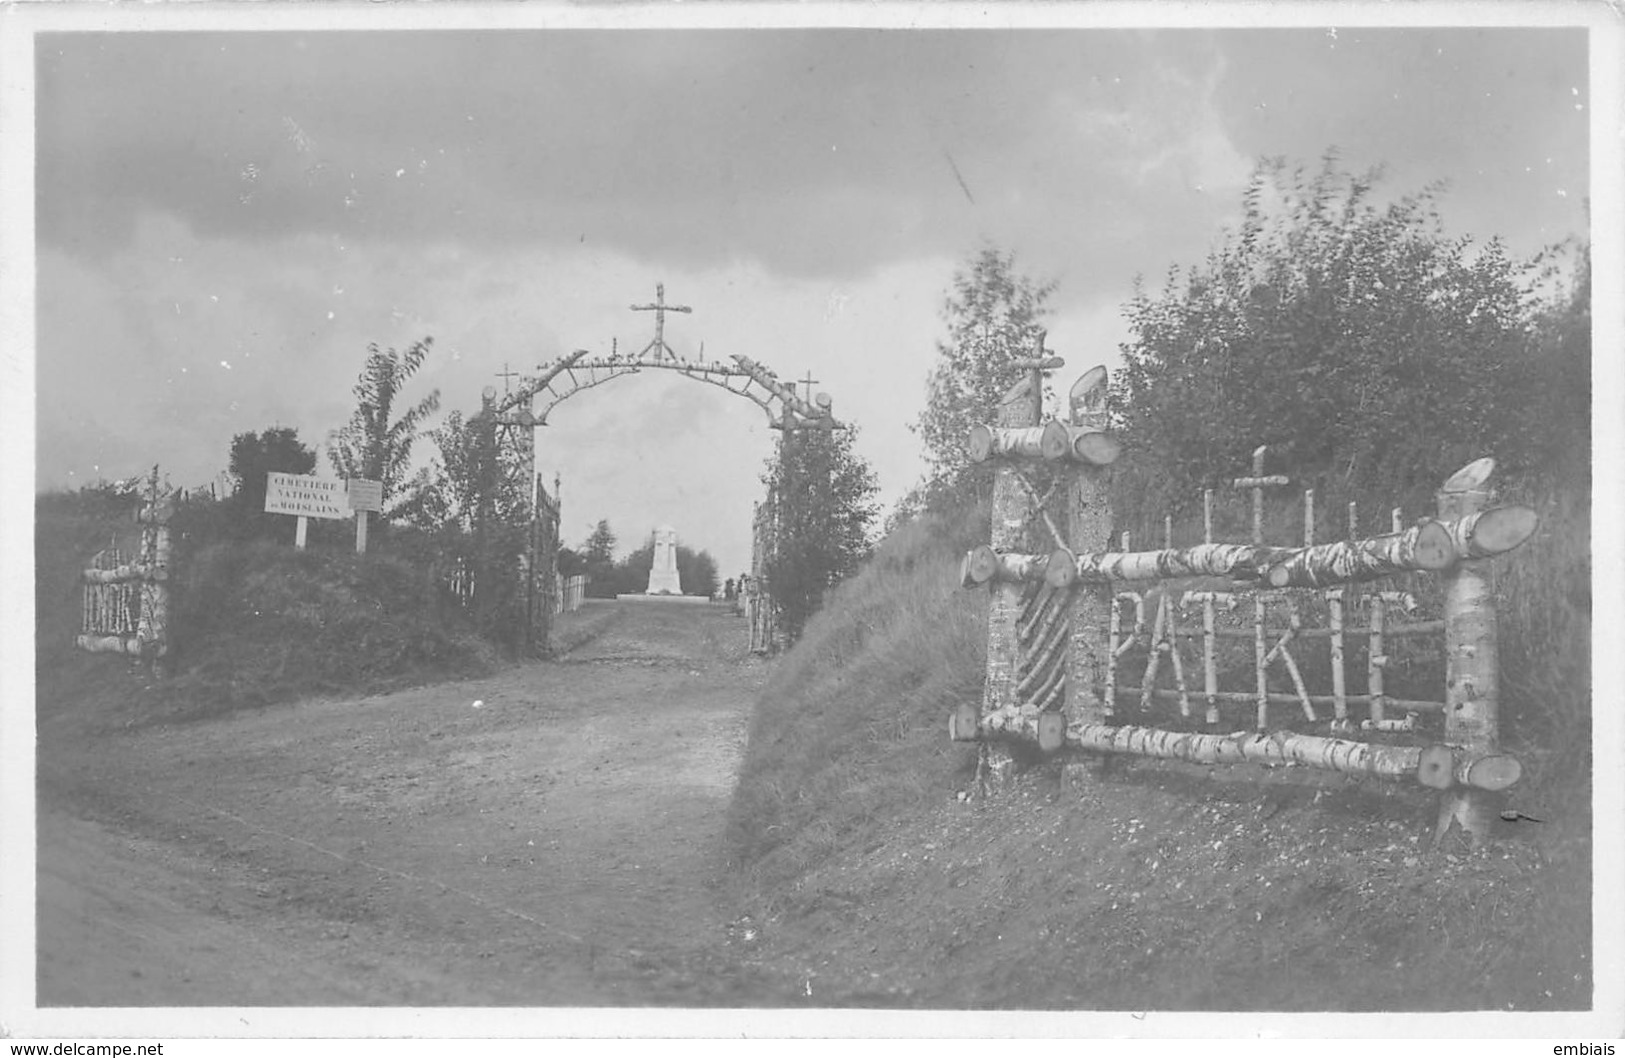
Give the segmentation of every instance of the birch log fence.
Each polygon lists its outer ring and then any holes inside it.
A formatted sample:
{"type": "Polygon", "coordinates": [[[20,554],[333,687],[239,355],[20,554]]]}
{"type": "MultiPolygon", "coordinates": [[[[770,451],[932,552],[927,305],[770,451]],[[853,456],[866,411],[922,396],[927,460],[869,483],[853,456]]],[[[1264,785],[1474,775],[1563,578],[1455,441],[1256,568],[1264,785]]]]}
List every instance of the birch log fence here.
{"type": "Polygon", "coordinates": [[[1264,543],[1264,493],[1291,485],[1287,475],[1265,473],[1267,448],[1254,451],[1251,472],[1230,484],[1252,502],[1252,534],[1245,544],[1213,540],[1213,490],[1203,492],[1203,541],[1176,548],[1167,518],[1162,549],[1135,552],[1125,531],[1119,551],[1106,547],[1113,526],[1106,478],[1121,446],[1105,431],[1105,368],[1092,368],[1070,390],[1066,421],[1042,421],[1040,372],[1061,365],[1043,354],[1041,337],[1038,357],[1021,364],[1030,374],[1006,393],[995,423],[974,427],[967,442],[971,460],[995,462],[991,543],[965,555],[960,584],[989,592],[987,669],[981,701],[961,703],[950,717],[950,737],[979,743],[978,776],[985,789],[1006,780],[1013,770],[1012,742],[1095,760],[1124,755],[1215,764],[1298,765],[1383,780],[1415,782],[1442,792],[1436,842],[1456,825],[1473,842],[1489,835],[1493,794],[1518,782],[1522,765],[1499,748],[1495,608],[1487,581],[1487,564],[1530,538],[1539,520],[1529,507],[1490,505],[1493,459],[1477,459],[1441,484],[1434,513],[1405,526],[1401,511],[1391,511],[1389,533],[1361,537],[1351,503],[1347,539],[1316,543],[1313,490],[1303,492],[1303,543],[1279,547],[1264,543]],[[1391,695],[1385,683],[1398,651],[1441,640],[1445,682],[1437,697],[1391,695]],[[1330,689],[1311,691],[1304,672],[1328,669],[1330,689]],[[1438,577],[1440,590],[1405,590],[1400,580],[1438,577]],[[1419,596],[1443,596],[1440,616],[1423,615],[1419,596]],[[1124,667],[1144,657],[1137,681],[1125,679],[1124,667]],[[1044,493],[1032,482],[1044,470],[1053,483],[1044,493]],[[1221,686],[1221,676],[1246,679],[1247,687],[1221,686]],[[1364,653],[1363,694],[1355,660],[1364,653]]]}
{"type": "Polygon", "coordinates": [[[97,554],[82,574],[83,592],[81,632],[75,637],[76,646],[95,653],[116,653],[149,661],[160,675],[171,648],[169,629],[169,566],[171,553],[169,523],[175,509],[176,492],[161,482],[157,465],[147,479],[137,519],[141,527],[139,551],[132,560],[114,546],[97,554]]]}

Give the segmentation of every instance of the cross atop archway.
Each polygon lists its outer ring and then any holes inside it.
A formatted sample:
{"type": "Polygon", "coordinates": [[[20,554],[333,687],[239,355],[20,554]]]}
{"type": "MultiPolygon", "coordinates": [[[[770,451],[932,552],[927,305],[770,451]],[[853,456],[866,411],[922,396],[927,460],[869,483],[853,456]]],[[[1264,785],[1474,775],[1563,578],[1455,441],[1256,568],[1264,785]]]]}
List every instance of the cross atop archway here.
{"type": "Polygon", "coordinates": [[[810,369],[803,380],[799,380],[796,385],[806,386],[806,391],[802,398],[810,403],[813,399],[813,392],[812,387],[822,381],[812,378],[810,369]]]}
{"type": "Polygon", "coordinates": [[[655,338],[637,355],[641,358],[653,351],[657,357],[664,355],[674,360],[679,359],[674,350],[665,343],[663,335],[665,312],[692,313],[692,307],[666,304],[664,298],[664,282],[657,282],[657,301],[651,304],[630,306],[633,311],[652,311],[656,313],[656,321],[655,338]]]}

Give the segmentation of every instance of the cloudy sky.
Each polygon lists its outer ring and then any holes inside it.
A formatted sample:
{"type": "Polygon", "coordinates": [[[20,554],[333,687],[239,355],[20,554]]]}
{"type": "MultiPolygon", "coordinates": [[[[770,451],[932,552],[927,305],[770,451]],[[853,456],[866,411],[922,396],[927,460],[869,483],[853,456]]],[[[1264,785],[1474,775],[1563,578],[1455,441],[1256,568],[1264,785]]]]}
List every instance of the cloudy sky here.
{"type": "MultiPolygon", "coordinates": [[[[920,413],[945,291],[957,266],[984,244],[1014,251],[1022,271],[1057,282],[1049,345],[1068,361],[1064,379],[1117,357],[1132,280],[1198,261],[1236,215],[1253,159],[1280,154],[1309,164],[1333,145],[1351,170],[1385,163],[1396,194],[1445,178],[1444,221],[1453,233],[1503,237],[1517,254],[1586,231],[1588,187],[1588,42],[1584,29],[1517,28],[519,29],[336,32],[283,23],[277,32],[61,32],[36,37],[36,484],[41,490],[124,476],[160,462],[178,485],[203,484],[224,468],[232,434],[288,424],[313,446],[348,417],[351,385],[370,342],[401,348],[432,335],[435,349],[410,394],[440,389],[444,408],[471,412],[505,365],[527,372],[569,350],[640,349],[652,336],[653,318],[628,306],[653,300],[656,282],[693,314],[668,317],[667,340],[682,355],[747,355],[830,393],[893,502],[923,470],[909,424],[920,413]]],[[[538,437],[539,468],[562,477],[568,543],[608,517],[628,549],[662,521],[732,572],[748,566],[750,509],[774,435],[756,406],[690,380],[647,373],[582,393],[559,407],[538,437]]]]}

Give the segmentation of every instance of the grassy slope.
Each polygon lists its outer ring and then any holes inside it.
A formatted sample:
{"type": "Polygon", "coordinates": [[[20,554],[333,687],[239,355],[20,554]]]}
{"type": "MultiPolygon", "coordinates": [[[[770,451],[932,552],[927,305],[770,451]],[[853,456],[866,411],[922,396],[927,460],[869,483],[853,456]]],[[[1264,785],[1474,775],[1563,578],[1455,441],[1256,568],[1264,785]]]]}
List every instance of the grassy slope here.
{"type": "Polygon", "coordinates": [[[886,543],[861,576],[839,588],[833,601],[810,622],[803,639],[777,667],[753,717],[748,750],[728,822],[732,846],[765,886],[784,884],[840,850],[865,847],[892,824],[894,814],[911,812],[946,797],[970,775],[963,751],[946,740],[945,702],[981,692],[986,610],[954,585],[962,550],[940,526],[906,528],[886,543]]]}
{"type": "MultiPolygon", "coordinates": [[[[1212,769],[1121,760],[1095,781],[1074,785],[1055,761],[1032,767],[1008,795],[962,801],[955,794],[971,786],[975,750],[948,742],[945,720],[954,700],[980,695],[985,600],[954,586],[966,533],[914,526],[888,541],[871,567],[838,591],[779,669],[759,704],[730,821],[731,843],[754,885],[761,962],[804,976],[811,1004],[1079,1009],[1333,1010],[1576,1009],[1590,1005],[1589,809],[1588,756],[1571,723],[1542,726],[1548,741],[1523,743],[1539,765],[1516,793],[1516,804],[1545,823],[1505,823],[1488,851],[1429,850],[1436,802],[1420,788],[1358,783],[1301,769],[1212,769]]],[[[1546,707],[1573,717],[1587,709],[1587,672],[1529,649],[1528,617],[1513,610],[1504,630],[1517,657],[1536,657],[1508,683],[1509,710],[1529,712],[1528,689],[1565,698],[1546,707]]],[[[1585,560],[1584,531],[1549,504],[1544,548],[1523,557],[1563,591],[1572,591],[1574,559],[1585,560]]],[[[1567,639],[1589,635],[1581,608],[1553,600],[1543,609],[1567,639]]]]}

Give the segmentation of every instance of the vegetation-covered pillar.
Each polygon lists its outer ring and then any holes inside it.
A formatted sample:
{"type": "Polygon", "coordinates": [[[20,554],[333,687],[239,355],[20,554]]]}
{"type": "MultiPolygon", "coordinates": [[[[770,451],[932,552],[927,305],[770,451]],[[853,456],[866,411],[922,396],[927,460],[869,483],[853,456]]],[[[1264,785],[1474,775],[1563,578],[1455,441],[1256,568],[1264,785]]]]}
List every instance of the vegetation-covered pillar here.
{"type": "MultiPolygon", "coordinates": [[[[1073,586],[1070,615],[1067,682],[1067,724],[1105,725],[1115,703],[1103,700],[1100,689],[1105,686],[1102,671],[1108,647],[1106,635],[1112,602],[1112,586],[1105,582],[1080,582],[1073,586]]],[[[1109,459],[1102,464],[1076,458],[1066,488],[1067,546],[1075,555],[1106,551],[1113,521],[1109,492],[1109,459]]],[[[1105,407],[1107,371],[1099,365],[1082,375],[1069,391],[1069,418],[1078,437],[1103,433],[1108,423],[1105,407]]],[[[1117,453],[1114,445],[1106,452],[1114,459],[1117,453]]],[[[1097,768],[1105,757],[1090,762],[1097,768]]]]}
{"type": "Polygon", "coordinates": [[[471,421],[475,431],[475,487],[471,514],[473,583],[473,613],[482,632],[491,632],[497,617],[497,606],[501,593],[497,588],[500,566],[493,541],[496,520],[498,484],[500,477],[497,443],[498,419],[493,405],[494,391],[488,386],[483,395],[482,409],[471,421]]]}
{"type": "Polygon", "coordinates": [[[146,501],[139,516],[142,523],[141,586],[141,608],[137,634],[140,656],[150,658],[154,676],[162,678],[168,675],[170,647],[168,569],[171,552],[169,521],[175,510],[175,492],[161,486],[158,468],[155,464],[149,480],[146,501]]]}
{"type": "Polygon", "coordinates": [[[766,590],[762,597],[767,618],[768,653],[778,654],[786,645],[784,601],[787,594],[787,572],[795,557],[786,553],[799,544],[806,509],[805,483],[799,478],[797,461],[800,457],[794,414],[788,407],[783,410],[781,432],[778,443],[781,474],[777,488],[770,488],[771,519],[768,524],[767,559],[762,584],[766,590]]]}
{"type": "Polygon", "coordinates": [[[522,484],[529,520],[526,529],[526,546],[520,562],[521,587],[524,594],[526,619],[526,653],[545,654],[548,645],[551,608],[549,599],[545,605],[541,595],[544,579],[545,528],[542,523],[543,513],[542,502],[546,494],[535,471],[535,423],[527,402],[520,405],[517,412],[505,416],[505,420],[513,424],[518,460],[517,474],[522,484]]]}
{"type": "MultiPolygon", "coordinates": [[[[1498,749],[1498,675],[1497,618],[1483,560],[1467,559],[1465,545],[1463,558],[1444,573],[1446,674],[1445,742],[1469,762],[1493,755],[1498,749]]],[[[1442,794],[1435,845],[1458,825],[1471,844],[1488,839],[1493,817],[1491,793],[1465,785],[1456,785],[1442,794]]],[[[1491,496],[1486,483],[1494,469],[1494,461],[1484,457],[1452,474],[1435,497],[1440,518],[1451,523],[1482,511],[1491,496]]]]}
{"type": "MultiPolygon", "coordinates": [[[[558,557],[562,502],[559,478],[555,475],[555,489],[550,497],[540,476],[533,474],[533,500],[531,508],[529,557],[527,575],[527,621],[531,631],[530,649],[533,653],[544,656],[550,653],[550,635],[553,615],[557,610],[559,599],[558,557]]],[[[534,466],[533,455],[529,465],[534,466]]]]}
{"type": "Polygon", "coordinates": [[[748,582],[743,588],[750,630],[750,651],[755,654],[769,654],[773,648],[774,634],[773,606],[766,579],[767,571],[772,561],[776,499],[771,488],[766,500],[756,505],[753,514],[753,538],[751,572],[748,582]]]}

